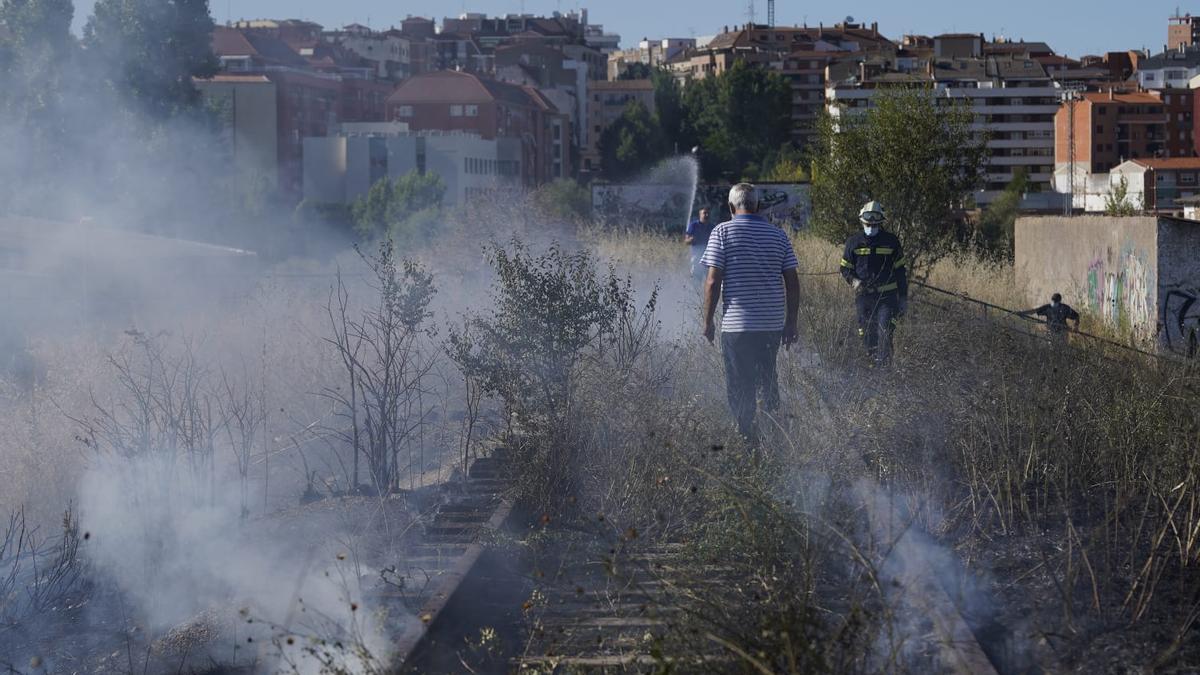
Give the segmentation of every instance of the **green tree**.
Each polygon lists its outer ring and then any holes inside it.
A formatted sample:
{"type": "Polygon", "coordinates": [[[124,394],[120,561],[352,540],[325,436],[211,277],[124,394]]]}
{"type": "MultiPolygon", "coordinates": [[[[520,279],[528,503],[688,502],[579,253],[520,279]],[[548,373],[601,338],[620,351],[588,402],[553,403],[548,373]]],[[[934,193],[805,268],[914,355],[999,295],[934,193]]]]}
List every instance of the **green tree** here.
{"type": "Polygon", "coordinates": [[[650,77],[654,90],[655,112],[666,146],[677,152],[686,152],[692,147],[683,145],[682,133],[685,114],[682,97],[682,88],[677,78],[668,70],[661,68],[654,71],[650,77]]]}
{"type": "Polygon", "coordinates": [[[933,262],[948,253],[953,246],[955,214],[972,191],[980,187],[987,158],[986,140],[972,131],[973,115],[967,106],[936,101],[929,90],[916,88],[877,90],[871,107],[861,114],[844,109],[836,117],[827,112],[819,119],[812,163],[813,224],[817,232],[838,243],[858,228],[857,212],[866,201],[879,200],[887,210],[890,228],[902,238],[914,267],[933,262]]]}
{"type": "Polygon", "coordinates": [[[1112,216],[1127,216],[1136,215],[1141,209],[1130,199],[1128,180],[1122,175],[1117,182],[1113,185],[1110,193],[1105,196],[1105,214],[1112,216]]]}
{"type": "Polygon", "coordinates": [[[667,152],[657,120],[640,101],[631,101],[626,106],[620,118],[602,132],[598,144],[601,157],[601,169],[605,177],[615,180],[625,178],[648,168],[663,157],[667,152]]]}
{"type": "Polygon", "coordinates": [[[800,183],[809,181],[809,173],[807,169],[807,161],[800,151],[796,150],[791,144],[787,144],[777,152],[770,155],[764,163],[766,171],[758,176],[757,180],[767,182],[800,183]]]}
{"type": "Polygon", "coordinates": [[[791,114],[791,89],[787,80],[778,73],[739,61],[719,75],[688,81],[684,88],[683,102],[687,115],[681,136],[687,146],[700,146],[701,173],[706,180],[750,178],[755,180],[760,176],[769,157],[790,142],[792,125],[791,114]]]}
{"type": "Polygon", "coordinates": [[[84,41],[89,60],[100,69],[99,76],[124,104],[155,119],[164,119],[195,109],[200,100],[199,92],[192,82],[193,77],[210,77],[218,71],[219,64],[210,47],[214,24],[209,12],[208,0],[97,0],[93,14],[84,28],[84,41]]]}
{"type": "Polygon", "coordinates": [[[984,256],[991,258],[1010,259],[1013,253],[1015,221],[1019,214],[1021,202],[1029,188],[1028,169],[1024,167],[1019,167],[1015,170],[1013,179],[997,197],[981,213],[975,245],[984,256]]]}
{"type": "Polygon", "coordinates": [[[618,80],[641,80],[650,77],[652,70],[648,64],[637,62],[628,65],[623,71],[618,74],[618,80]]]}
{"type": "Polygon", "coordinates": [[[365,195],[356,200],[350,208],[355,231],[366,240],[386,235],[401,241],[407,241],[424,236],[430,230],[443,201],[446,189],[444,181],[435,173],[414,170],[395,180],[384,178],[376,182],[365,195]]]}

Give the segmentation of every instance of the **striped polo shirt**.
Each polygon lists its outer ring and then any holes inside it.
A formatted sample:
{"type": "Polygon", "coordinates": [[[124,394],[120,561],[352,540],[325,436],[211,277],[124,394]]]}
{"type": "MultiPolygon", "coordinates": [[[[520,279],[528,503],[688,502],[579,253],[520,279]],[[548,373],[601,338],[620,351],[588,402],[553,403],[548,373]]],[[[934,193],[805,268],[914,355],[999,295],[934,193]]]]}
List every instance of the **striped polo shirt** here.
{"type": "Polygon", "coordinates": [[[788,236],[779,228],[757,215],[736,215],[733,220],[719,224],[711,235],[702,259],[703,264],[723,271],[722,302],[723,314],[720,329],[724,332],[782,331],[786,320],[785,293],[782,276],[783,272],[799,266],[788,236]]]}

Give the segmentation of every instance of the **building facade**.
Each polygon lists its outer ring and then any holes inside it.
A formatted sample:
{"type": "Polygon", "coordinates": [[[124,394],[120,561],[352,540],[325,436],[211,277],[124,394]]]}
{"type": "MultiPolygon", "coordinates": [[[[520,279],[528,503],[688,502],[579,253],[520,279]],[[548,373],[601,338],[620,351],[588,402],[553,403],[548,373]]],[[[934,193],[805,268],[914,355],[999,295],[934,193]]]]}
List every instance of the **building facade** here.
{"type": "Polygon", "coordinates": [[[1116,185],[1119,181],[1126,186],[1128,200],[1134,207],[1153,212],[1182,213],[1183,205],[1179,200],[1193,197],[1200,193],[1200,158],[1186,158],[1154,159],[1135,159],[1127,161],[1111,170],[1111,184],[1116,185]]]}
{"type": "Polygon", "coordinates": [[[1154,93],[1121,93],[1109,92],[1086,92],[1078,95],[1075,100],[1062,103],[1055,115],[1055,162],[1059,167],[1073,163],[1086,167],[1091,174],[1105,173],[1127,159],[1163,157],[1168,156],[1168,119],[1164,102],[1154,93]]]}
{"type": "Polygon", "coordinates": [[[975,196],[979,205],[989,204],[1013,179],[1016,172],[1023,169],[1035,193],[1041,188],[1050,189],[1054,172],[1054,116],[1058,109],[1059,90],[1038,62],[1030,58],[1001,56],[973,58],[935,58],[928,62],[924,72],[903,73],[891,72],[870,73],[864,69],[860,75],[829,86],[825,94],[830,112],[835,118],[868,108],[878,88],[919,83],[930,88],[932,96],[965,103],[975,115],[977,130],[988,133],[989,157],[983,191],[975,196]]]}
{"type": "Polygon", "coordinates": [[[304,198],[315,203],[350,203],[365,195],[376,182],[383,179],[394,180],[414,171],[437,174],[447,187],[443,204],[454,206],[513,192],[521,188],[521,149],[519,140],[509,138],[485,139],[477,134],[461,132],[412,132],[402,123],[346,124],[335,136],[304,139],[304,198]]]}
{"type": "Polygon", "coordinates": [[[519,140],[522,150],[521,165],[523,184],[534,185],[570,176],[572,166],[570,122],[567,115],[559,111],[548,98],[532,87],[509,84],[467,72],[441,71],[411,78],[400,85],[387,101],[389,120],[407,124],[414,131],[451,131],[473,133],[485,139],[513,138],[519,140]]]}

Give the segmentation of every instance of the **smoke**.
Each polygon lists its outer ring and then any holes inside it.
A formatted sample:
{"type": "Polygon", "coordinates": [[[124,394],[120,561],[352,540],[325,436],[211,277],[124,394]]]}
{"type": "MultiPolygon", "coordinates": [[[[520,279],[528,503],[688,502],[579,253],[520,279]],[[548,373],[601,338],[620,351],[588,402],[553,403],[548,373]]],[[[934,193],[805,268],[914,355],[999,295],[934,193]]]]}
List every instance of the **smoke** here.
{"type": "MultiPolygon", "coordinates": [[[[362,551],[352,550],[339,524],[307,513],[282,514],[248,522],[239,515],[240,495],[232,482],[214,482],[208,473],[191,471],[185,462],[150,457],[136,461],[102,461],[85,473],[80,489],[81,528],[89,533],[88,556],[100,578],[114,584],[151,635],[164,633],[214,611],[221,631],[264,644],[277,643],[283,657],[293,661],[302,672],[316,672],[321,664],[300,650],[312,638],[342,643],[346,649],[331,651],[349,672],[368,672],[389,657],[386,625],[379,620],[370,592],[372,577],[361,566],[362,551]],[[288,636],[301,645],[288,650],[288,636]],[[296,519],[304,519],[301,531],[295,533],[296,519]]],[[[217,640],[191,658],[197,664],[206,656],[222,663],[236,663],[235,645],[217,640]]]]}

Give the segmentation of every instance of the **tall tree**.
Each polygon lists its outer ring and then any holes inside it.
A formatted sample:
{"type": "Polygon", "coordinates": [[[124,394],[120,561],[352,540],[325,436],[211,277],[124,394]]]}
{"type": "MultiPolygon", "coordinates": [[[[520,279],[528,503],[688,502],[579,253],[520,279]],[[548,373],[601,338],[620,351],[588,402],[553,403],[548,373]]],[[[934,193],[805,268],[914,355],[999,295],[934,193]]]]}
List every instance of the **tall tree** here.
{"type": "Polygon", "coordinates": [[[129,107],[161,120],[195,108],[201,96],[192,81],[192,77],[210,77],[218,71],[218,62],[210,47],[214,24],[209,12],[208,0],[97,0],[94,12],[84,29],[84,44],[91,60],[102,69],[100,76],[129,107]]]}
{"type": "Polygon", "coordinates": [[[786,79],[778,73],[738,61],[729,69],[718,75],[688,82],[683,91],[683,106],[687,113],[681,138],[701,148],[700,160],[702,173],[707,180],[757,178],[767,161],[791,141],[791,89],[786,79]]]}
{"type": "Polygon", "coordinates": [[[6,150],[0,155],[0,208],[14,208],[18,196],[12,193],[24,179],[60,165],[66,148],[67,110],[63,102],[65,93],[70,88],[66,81],[75,63],[77,44],[70,31],[74,10],[72,0],[0,0],[0,142],[6,150]]]}
{"type": "Polygon", "coordinates": [[[682,134],[685,114],[682,97],[682,87],[674,74],[664,68],[660,68],[652,72],[650,78],[654,88],[655,113],[666,144],[675,152],[687,152],[691,146],[686,146],[682,134]]]}
{"type": "Polygon", "coordinates": [[[631,101],[626,106],[621,117],[602,132],[599,142],[602,172],[608,179],[619,179],[628,177],[649,167],[668,152],[657,120],[640,101],[631,101]]]}
{"type": "Polygon", "coordinates": [[[818,232],[838,243],[858,228],[857,212],[866,201],[877,200],[885,206],[891,228],[903,239],[911,263],[918,267],[935,261],[950,251],[954,241],[955,215],[972,191],[979,188],[987,159],[986,139],[973,132],[974,115],[965,105],[939,104],[930,90],[922,88],[877,90],[871,107],[860,113],[844,109],[836,116],[826,112],[818,122],[812,165],[813,225],[818,232]]]}

